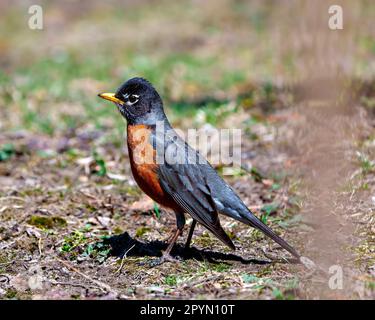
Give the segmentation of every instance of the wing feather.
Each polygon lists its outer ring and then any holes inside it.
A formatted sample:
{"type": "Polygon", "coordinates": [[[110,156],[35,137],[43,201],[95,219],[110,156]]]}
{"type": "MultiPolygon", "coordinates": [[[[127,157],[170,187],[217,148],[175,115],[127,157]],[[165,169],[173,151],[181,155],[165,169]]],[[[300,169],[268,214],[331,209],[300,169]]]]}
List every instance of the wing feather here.
{"type": "Polygon", "coordinates": [[[192,216],[192,218],[196,220],[204,226],[228,246],[233,249],[235,248],[231,240],[221,226],[217,211],[211,195],[206,183],[204,174],[201,173],[202,165],[196,164],[177,164],[173,165],[167,164],[161,164],[158,169],[161,186],[179,205],[183,209],[192,216]]]}

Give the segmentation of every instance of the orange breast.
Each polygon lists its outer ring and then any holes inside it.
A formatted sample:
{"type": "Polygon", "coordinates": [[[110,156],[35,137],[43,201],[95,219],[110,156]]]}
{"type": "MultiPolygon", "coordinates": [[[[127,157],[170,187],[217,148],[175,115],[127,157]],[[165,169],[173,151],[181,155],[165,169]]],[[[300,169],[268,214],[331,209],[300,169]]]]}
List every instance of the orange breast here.
{"type": "Polygon", "coordinates": [[[156,151],[153,147],[150,140],[151,133],[151,129],[145,125],[128,125],[127,134],[129,154],[131,167],[134,178],[141,189],[155,201],[162,205],[178,211],[178,207],[173,200],[170,195],[166,194],[160,185],[159,178],[157,173],[158,165],[156,162],[156,151]]]}

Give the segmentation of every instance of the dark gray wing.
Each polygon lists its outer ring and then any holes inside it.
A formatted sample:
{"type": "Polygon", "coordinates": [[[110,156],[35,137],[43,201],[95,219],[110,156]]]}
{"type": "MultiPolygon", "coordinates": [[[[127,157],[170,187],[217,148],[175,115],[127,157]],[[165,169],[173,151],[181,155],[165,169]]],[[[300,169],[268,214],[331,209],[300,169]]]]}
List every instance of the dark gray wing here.
{"type": "Polygon", "coordinates": [[[159,177],[162,188],[178,203],[180,207],[186,211],[194,219],[203,225],[217,237],[232,249],[236,248],[221,226],[217,211],[209,189],[205,180],[205,166],[200,164],[176,164],[172,165],[166,163],[159,166],[159,177]]]}

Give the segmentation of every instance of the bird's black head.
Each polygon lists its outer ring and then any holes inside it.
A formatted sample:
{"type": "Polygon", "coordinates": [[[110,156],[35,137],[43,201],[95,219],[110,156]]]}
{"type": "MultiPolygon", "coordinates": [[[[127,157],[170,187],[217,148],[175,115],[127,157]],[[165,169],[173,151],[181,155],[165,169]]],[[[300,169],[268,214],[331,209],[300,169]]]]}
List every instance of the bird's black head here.
{"type": "Polygon", "coordinates": [[[142,78],[133,78],[127,81],[122,85],[119,88],[115,94],[111,93],[105,93],[99,94],[99,97],[109,100],[115,103],[121,113],[127,120],[131,124],[144,124],[153,125],[159,120],[164,120],[165,116],[162,101],[158,93],[150,82],[142,78]]]}

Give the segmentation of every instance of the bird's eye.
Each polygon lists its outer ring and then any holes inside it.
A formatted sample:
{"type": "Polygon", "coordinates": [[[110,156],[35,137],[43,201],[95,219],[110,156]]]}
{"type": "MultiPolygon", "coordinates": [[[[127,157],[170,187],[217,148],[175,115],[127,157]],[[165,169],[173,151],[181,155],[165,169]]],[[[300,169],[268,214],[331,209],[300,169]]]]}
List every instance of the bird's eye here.
{"type": "Polygon", "coordinates": [[[127,104],[130,105],[132,105],[136,103],[136,101],[137,103],[139,99],[139,95],[138,95],[133,94],[129,96],[127,100],[127,104]]]}

